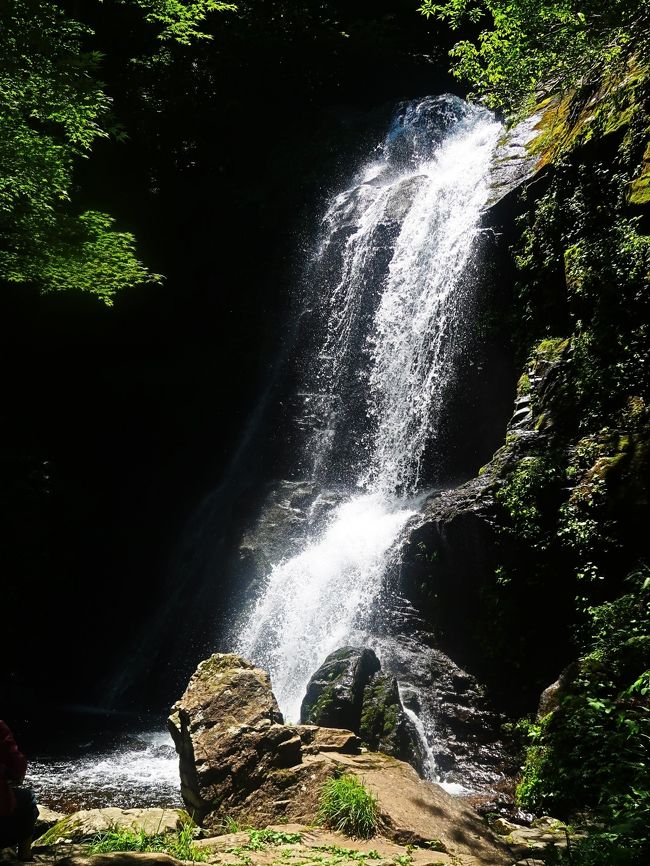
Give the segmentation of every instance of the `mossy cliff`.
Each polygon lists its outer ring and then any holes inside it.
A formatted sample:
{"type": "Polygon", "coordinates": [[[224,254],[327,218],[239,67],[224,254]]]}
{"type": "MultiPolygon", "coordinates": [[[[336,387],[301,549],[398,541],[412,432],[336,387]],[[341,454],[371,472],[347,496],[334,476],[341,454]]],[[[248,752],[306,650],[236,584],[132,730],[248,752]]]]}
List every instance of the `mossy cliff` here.
{"type": "MultiPolygon", "coordinates": [[[[402,577],[407,591],[427,617],[441,647],[486,682],[512,716],[535,715],[539,692],[573,661],[573,675],[564,678],[557,707],[527,729],[532,741],[518,794],[523,805],[569,816],[587,810],[604,822],[611,839],[594,841],[599,859],[575,862],[640,862],[647,852],[638,830],[648,811],[648,771],[641,746],[648,734],[650,646],[648,638],[650,427],[650,254],[648,180],[650,149],[650,79],[646,69],[630,63],[623,75],[546,99],[524,123],[527,130],[521,163],[526,169],[513,190],[502,183],[486,223],[501,232],[515,273],[512,308],[506,314],[520,376],[504,444],[472,481],[432,498],[410,536],[402,577]]],[[[506,134],[519,142],[523,139],[516,129],[506,134]]]]}

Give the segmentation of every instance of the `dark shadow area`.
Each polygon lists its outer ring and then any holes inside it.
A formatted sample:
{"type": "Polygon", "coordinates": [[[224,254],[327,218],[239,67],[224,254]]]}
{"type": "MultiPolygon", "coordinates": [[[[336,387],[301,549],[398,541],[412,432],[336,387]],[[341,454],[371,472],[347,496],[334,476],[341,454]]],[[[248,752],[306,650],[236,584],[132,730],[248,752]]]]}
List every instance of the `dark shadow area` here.
{"type": "Polygon", "coordinates": [[[209,650],[230,587],[222,581],[233,535],[283,448],[281,394],[270,392],[256,447],[240,454],[237,478],[228,470],[274,377],[274,365],[292,338],[287,328],[291,284],[320,206],[374,136],[378,116],[394,100],[457,89],[446,73],[445,44],[407,1],[373,3],[306,5],[250,3],[240,16],[215,16],[213,40],[191,48],[173,48],[175,64],[134,75],[129,62],[147,39],[138,15],[124,6],[112,20],[101,8],[86,11],[106,54],[102,76],[129,137],[125,143],[102,141],[78,168],[78,207],[102,209],[116,216],[118,228],[135,232],[142,261],[166,277],[162,285],[125,292],[110,310],[91,297],[64,294],[39,297],[30,287],[1,286],[0,309],[3,388],[0,466],[4,631],[8,651],[0,681],[6,716],[27,720],[54,717],[61,705],[78,703],[106,709],[167,709],[196,659],[209,650]],[[52,661],[57,676],[35,678],[33,659],[52,661]]]}

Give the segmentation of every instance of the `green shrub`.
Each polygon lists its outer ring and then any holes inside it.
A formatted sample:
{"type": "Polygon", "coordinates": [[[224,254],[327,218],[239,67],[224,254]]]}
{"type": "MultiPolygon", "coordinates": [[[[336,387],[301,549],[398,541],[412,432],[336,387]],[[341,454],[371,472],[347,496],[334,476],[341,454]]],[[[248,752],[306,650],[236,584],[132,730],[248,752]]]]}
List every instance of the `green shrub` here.
{"type": "Polygon", "coordinates": [[[378,824],[378,815],[377,800],[354,775],[347,774],[333,779],[325,784],[322,790],[317,818],[318,822],[330,828],[354,837],[369,838],[375,834],[378,824]]]}
{"type": "Polygon", "coordinates": [[[650,736],[650,571],[643,569],[629,578],[633,591],[615,600],[590,609],[591,625],[590,651],[581,658],[575,680],[567,689],[556,710],[529,727],[530,742],[522,777],[517,789],[518,802],[527,808],[567,817],[588,812],[600,826],[574,847],[571,863],[583,866],[647,863],[650,855],[650,762],[648,755],[650,736]]]}

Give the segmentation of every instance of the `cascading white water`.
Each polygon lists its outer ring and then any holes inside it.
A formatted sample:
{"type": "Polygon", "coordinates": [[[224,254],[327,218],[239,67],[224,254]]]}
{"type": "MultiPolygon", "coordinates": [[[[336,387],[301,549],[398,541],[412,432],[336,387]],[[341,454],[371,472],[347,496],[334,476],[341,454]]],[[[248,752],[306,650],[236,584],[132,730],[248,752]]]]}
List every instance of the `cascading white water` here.
{"type": "Polygon", "coordinates": [[[308,432],[303,454],[312,479],[320,479],[335,465],[337,478],[344,478],[348,493],[323,526],[316,528],[299,554],[275,563],[266,586],[237,637],[237,651],[270,671],[274,691],[286,719],[297,722],[308,679],[329,653],[346,644],[368,643],[386,569],[404,526],[418,508],[417,494],[426,447],[437,434],[443,389],[453,372],[450,365],[457,347],[457,323],[463,316],[463,275],[472,252],[482,206],[487,199],[489,166],[501,129],[491,115],[454,97],[437,97],[402,106],[381,149],[381,157],[366,166],[352,186],[334,198],[324,218],[322,239],[312,267],[313,299],[325,332],[315,334],[312,358],[303,391],[304,411],[299,422],[308,432]],[[354,457],[340,458],[349,437],[355,438],[354,457]]]}

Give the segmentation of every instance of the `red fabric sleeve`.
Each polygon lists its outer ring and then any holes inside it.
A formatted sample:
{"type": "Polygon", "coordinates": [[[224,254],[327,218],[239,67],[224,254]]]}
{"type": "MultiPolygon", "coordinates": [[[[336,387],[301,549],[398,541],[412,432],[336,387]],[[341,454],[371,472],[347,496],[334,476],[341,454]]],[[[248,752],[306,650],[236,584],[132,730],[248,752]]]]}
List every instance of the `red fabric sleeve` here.
{"type": "Polygon", "coordinates": [[[0,767],[4,767],[4,776],[14,782],[21,782],[25,775],[27,767],[27,761],[24,755],[20,752],[11,732],[7,725],[0,719],[0,767]]]}

